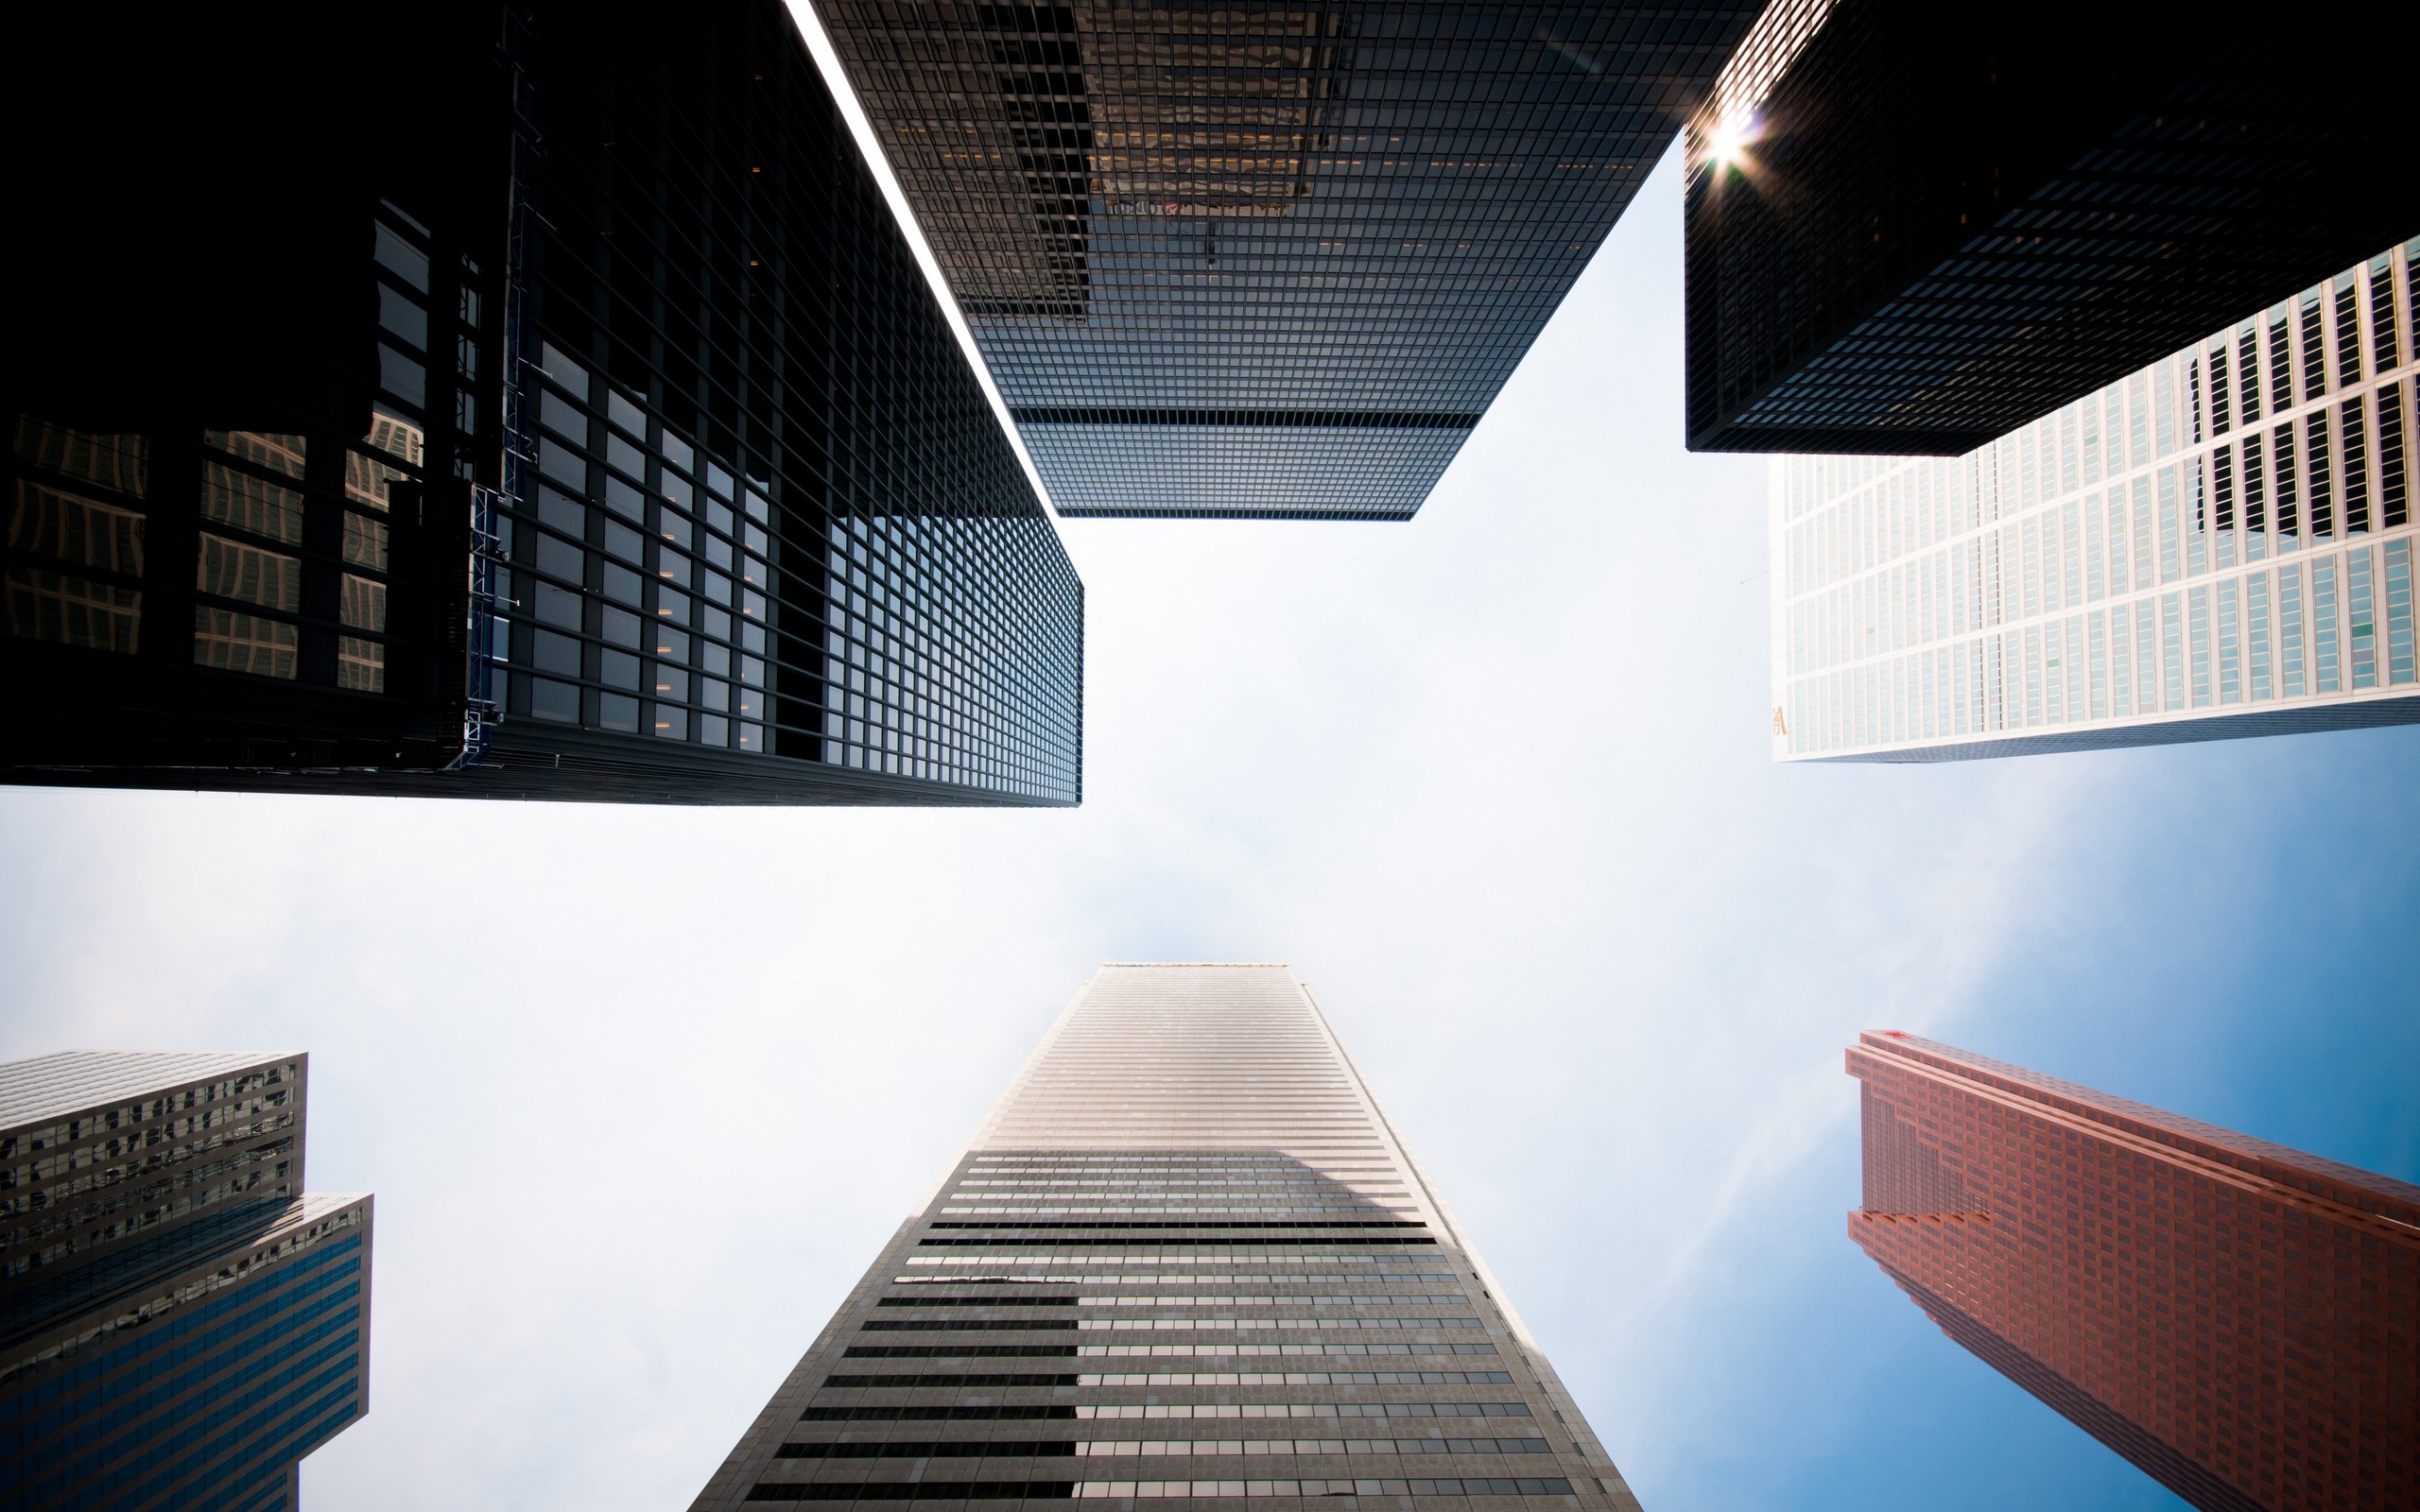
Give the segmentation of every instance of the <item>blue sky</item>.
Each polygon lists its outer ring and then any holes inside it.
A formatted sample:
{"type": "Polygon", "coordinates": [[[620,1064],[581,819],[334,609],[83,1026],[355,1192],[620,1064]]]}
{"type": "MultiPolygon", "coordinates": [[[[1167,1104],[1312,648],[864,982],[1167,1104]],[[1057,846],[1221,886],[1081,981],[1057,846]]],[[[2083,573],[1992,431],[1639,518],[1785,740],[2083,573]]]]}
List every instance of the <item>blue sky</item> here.
{"type": "Polygon", "coordinates": [[[1681,448],[1678,187],[1669,163],[1654,178],[1420,518],[1409,526],[1070,522],[1064,533],[1089,588],[1087,805],[1074,813],[699,812],[182,795],[0,792],[0,1056],[78,1046],[308,1048],[313,1185],[379,1193],[372,1416],[305,1464],[315,1509],[683,1505],[1095,962],[1144,958],[1288,959],[1309,983],[1651,1508],[2172,1507],[2153,1485],[1938,1335],[1843,1236],[1858,1196],[1855,1097],[1840,1052],[1861,1027],[1902,1027],[2409,1179],[2419,1179],[2420,729],[1919,768],[1774,766],[1768,761],[1764,464],[1681,448]]]}

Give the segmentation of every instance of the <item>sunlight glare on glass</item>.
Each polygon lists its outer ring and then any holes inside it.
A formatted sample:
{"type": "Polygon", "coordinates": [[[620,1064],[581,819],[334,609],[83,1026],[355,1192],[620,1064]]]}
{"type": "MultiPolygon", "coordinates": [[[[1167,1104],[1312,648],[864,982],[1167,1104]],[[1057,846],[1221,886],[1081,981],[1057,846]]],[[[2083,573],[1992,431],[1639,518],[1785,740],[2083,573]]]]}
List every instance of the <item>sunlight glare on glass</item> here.
{"type": "Polygon", "coordinates": [[[1726,165],[1737,165],[1743,160],[1747,147],[1756,139],[1756,124],[1753,118],[1731,118],[1719,123],[1710,134],[1709,146],[1714,160],[1726,165]]]}

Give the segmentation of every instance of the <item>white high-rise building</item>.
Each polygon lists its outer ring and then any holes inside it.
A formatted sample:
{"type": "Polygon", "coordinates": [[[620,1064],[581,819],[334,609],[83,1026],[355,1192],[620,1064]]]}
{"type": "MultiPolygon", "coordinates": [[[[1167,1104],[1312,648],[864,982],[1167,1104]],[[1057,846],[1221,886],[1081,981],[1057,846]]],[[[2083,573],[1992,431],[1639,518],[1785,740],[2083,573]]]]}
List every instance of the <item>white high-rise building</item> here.
{"type": "Polygon", "coordinates": [[[1283,965],[1106,965],[1081,988],[938,1187],[896,1234],[694,1503],[714,1510],[757,1502],[974,1503],[1086,1500],[1228,1504],[1236,1500],[1478,1512],[1635,1512],[1637,1502],[1370,1092],[1307,991],[1283,965]]]}
{"type": "Polygon", "coordinates": [[[1772,465],[1772,743],[1778,760],[1934,761],[2420,722],[2420,674],[2415,674],[2411,451],[2420,352],[2411,278],[2416,238],[1961,458],[1777,456],[1772,465]]]}

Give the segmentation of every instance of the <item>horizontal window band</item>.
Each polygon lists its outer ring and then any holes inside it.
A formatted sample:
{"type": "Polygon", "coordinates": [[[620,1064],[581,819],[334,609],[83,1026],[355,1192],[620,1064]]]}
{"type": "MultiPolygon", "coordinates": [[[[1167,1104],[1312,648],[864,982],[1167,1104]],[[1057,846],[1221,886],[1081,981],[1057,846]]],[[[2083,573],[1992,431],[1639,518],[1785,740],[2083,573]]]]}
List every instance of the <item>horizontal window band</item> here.
{"type": "MultiPolygon", "coordinates": [[[[1385,1331],[1478,1330],[1485,1327],[1481,1319],[1470,1316],[1352,1318],[1299,1317],[1191,1319],[1187,1318],[974,1319],[953,1317],[910,1320],[876,1319],[862,1323],[861,1332],[1244,1332],[1334,1329],[1385,1331]]],[[[1219,1306],[1228,1305],[1213,1297],[1196,1305],[1219,1306]]]]}
{"type": "Polygon", "coordinates": [[[1447,1437],[1440,1436],[1412,1438],[1225,1439],[968,1440],[959,1441],[785,1442],[773,1457],[783,1459],[835,1459],[1030,1457],[1191,1457],[1357,1454],[1498,1454],[1552,1452],[1546,1438],[1447,1437]]]}
{"type": "MultiPolygon", "coordinates": [[[[1434,1245],[1439,1242],[1432,1236],[1361,1235],[1338,1239],[1296,1238],[1261,1239],[1257,1238],[1188,1237],[1181,1241],[1170,1241],[1189,1246],[1232,1246],[1305,1247],[1372,1245],[1434,1245]]],[[[925,1238],[919,1241],[921,1246],[941,1246],[1027,1247],[1041,1241],[1010,1237],[994,1238],[925,1238]]],[[[1138,1241],[1129,1238],[1101,1241],[1114,1244],[1132,1245],[1138,1241]]],[[[1264,1228],[1269,1226],[1254,1225],[1246,1227],[1264,1228]]],[[[1071,1241],[1058,1240],[1063,1245],[1071,1241]]]]}
{"type": "Polygon", "coordinates": [[[1066,1405],[973,1405],[879,1407],[808,1407],[800,1415],[803,1422],[1086,1419],[1090,1420],[1152,1420],[1329,1419],[1433,1418],[1531,1417],[1528,1403],[1518,1401],[1489,1402],[1106,1404],[1066,1405]]]}
{"type": "Polygon", "coordinates": [[[1492,1355],[1498,1352],[1493,1344],[1351,1344],[1315,1342],[1256,1345],[1222,1342],[1214,1344],[1053,1345],[977,1345],[852,1346],[843,1350],[843,1358],[1266,1358],[1324,1356],[1416,1355],[1492,1355]]]}
{"type": "Polygon", "coordinates": [[[1071,1307],[1078,1304],[1078,1296],[1008,1297],[886,1297],[876,1304],[883,1307],[936,1307],[958,1306],[1010,1307],[1071,1307]]]}
{"type": "Polygon", "coordinates": [[[851,1346],[844,1352],[844,1358],[890,1358],[1077,1357],[1077,1346],[973,1345],[937,1345],[933,1346],[851,1346]]]}
{"type": "Polygon", "coordinates": [[[906,1441],[854,1443],[821,1443],[787,1442],[781,1445],[774,1457],[781,1459],[803,1459],[1018,1457],[1078,1457],[1078,1443],[1067,1440],[977,1440],[973,1441],[906,1441]]]}
{"type": "Polygon", "coordinates": [[[1278,429],[1471,430],[1482,417],[1479,413],[1455,412],[1093,406],[1033,406],[1011,408],[1016,423],[1113,426],[1218,427],[1278,429]]]}
{"type": "Polygon", "coordinates": [[[1405,1495],[1574,1495],[1572,1485],[1565,1477],[1464,1477],[1457,1478],[1038,1482],[1028,1481],[820,1484],[757,1483],[747,1499],[752,1502],[798,1502],[1037,1499],[1319,1497],[1405,1495]]]}
{"type": "Polygon", "coordinates": [[[822,1385],[835,1388],[1060,1387],[1072,1387],[1080,1384],[1080,1377],[1074,1374],[922,1374],[875,1375],[829,1374],[822,1385]]]}
{"type": "Polygon", "coordinates": [[[1078,1483],[1074,1494],[1077,1498],[1191,1498],[1396,1496],[1412,1495],[1503,1496],[1519,1495],[1575,1495],[1571,1483],[1564,1477],[1462,1477],[1459,1478],[1139,1481],[1123,1482],[1098,1481],[1078,1483]]]}
{"type": "Polygon", "coordinates": [[[1076,1331],[1079,1325],[1075,1319],[1023,1319],[1002,1320],[948,1318],[937,1320],[893,1320],[878,1319],[866,1322],[861,1327],[864,1332],[903,1331],[944,1331],[953,1332],[975,1331],[1076,1331]]]}
{"type": "Polygon", "coordinates": [[[1279,1385],[1353,1384],[1512,1384],[1510,1371],[1360,1371],[1226,1372],[1205,1371],[1079,1374],[986,1374],[958,1373],[894,1374],[829,1374],[822,1384],[832,1389],[1048,1388],[1129,1384],[1279,1385]]]}
{"type": "Polygon", "coordinates": [[[929,1225],[932,1229],[1254,1229],[1329,1228],[1426,1228],[1426,1223],[1418,1220],[1362,1220],[1181,1221],[1161,1222],[1125,1221],[941,1221],[929,1225]]]}
{"type": "Polygon", "coordinates": [[[972,1405],[885,1407],[807,1407],[801,1415],[801,1421],[842,1422],[847,1421],[950,1421],[1072,1419],[1079,1416],[1074,1405],[1055,1404],[1051,1405],[972,1405]]]}
{"type": "Polygon", "coordinates": [[[1513,1378],[1507,1371],[1384,1371],[1238,1372],[1194,1371],[1085,1374],[1077,1381],[1082,1386],[1156,1385],[1511,1384],[1513,1378]]]}
{"type": "Polygon", "coordinates": [[[759,1483],[751,1489],[749,1502],[797,1501],[856,1501],[1071,1499],[1075,1494],[1075,1483],[1013,1481],[979,1482],[948,1482],[929,1481],[909,1483],[805,1484],[759,1483]]]}

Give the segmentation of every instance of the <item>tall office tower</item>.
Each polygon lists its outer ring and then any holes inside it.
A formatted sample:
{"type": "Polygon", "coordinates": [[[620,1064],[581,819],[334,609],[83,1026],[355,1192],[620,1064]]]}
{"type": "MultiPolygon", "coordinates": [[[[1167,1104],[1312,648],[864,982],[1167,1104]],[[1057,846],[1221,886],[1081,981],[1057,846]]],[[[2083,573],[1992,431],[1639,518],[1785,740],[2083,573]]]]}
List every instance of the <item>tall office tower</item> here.
{"type": "Polygon", "coordinates": [[[2408,8],[2382,14],[2357,41],[2350,23],[2213,26],[2208,9],[2172,0],[2111,7],[2074,0],[1945,7],[1914,0],[1775,0],[1690,125],[1685,192],[1687,442],[1697,450],[1949,455],[1971,450],[2121,378],[2211,328],[2234,323],[2420,225],[2420,202],[2403,163],[2414,26],[2408,8]]]}
{"type": "Polygon", "coordinates": [[[1415,512],[1698,100],[1759,7],[1748,0],[1701,0],[1663,7],[1409,0],[1216,7],[1146,0],[970,6],[821,0],[821,14],[1057,507],[1063,514],[1402,520],[1415,512]]]}
{"type": "Polygon", "coordinates": [[[1081,584],[787,12],[777,0],[683,12],[632,0],[579,4],[438,6],[408,21],[368,9],[173,17],[132,29],[85,11],[45,16],[7,64],[43,234],[13,239],[6,615],[0,662],[20,703],[0,737],[0,767],[20,782],[684,802],[1072,804],[1080,799],[1081,584]]]}
{"type": "Polygon", "coordinates": [[[1080,989],[927,1201],[893,1238],[694,1503],[704,1510],[765,1502],[1212,1501],[1343,1497],[1342,1505],[1634,1508],[1637,1504],[1567,1394],[1386,1118],[1305,988],[1281,965],[1108,965],[1080,989]]]}
{"type": "Polygon", "coordinates": [[[1782,760],[1933,761],[2336,729],[2420,721],[2420,681],[2415,681],[2411,442],[2420,363],[2411,279],[2420,240],[2380,254],[1961,458],[1786,457],[1772,463],[1773,753],[1782,760]]]}
{"type": "Polygon", "coordinates": [[[306,1192],[303,1178],[306,1056],[78,1052],[0,1065],[0,1454],[9,1507],[26,1509],[209,1507],[214,1512],[292,1512],[302,1459],[368,1411],[372,1195],[306,1192]]]}
{"type": "Polygon", "coordinates": [[[1951,1338],[2204,1512],[2269,1512],[2420,1505],[2420,1186],[2282,1147],[1918,1038],[1868,1032],[1847,1053],[1848,1072],[1861,1082],[1864,1203],[1848,1217],[1850,1235],[1951,1338]]]}

